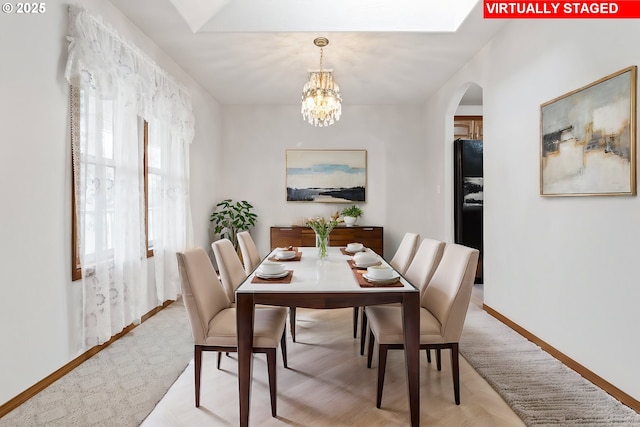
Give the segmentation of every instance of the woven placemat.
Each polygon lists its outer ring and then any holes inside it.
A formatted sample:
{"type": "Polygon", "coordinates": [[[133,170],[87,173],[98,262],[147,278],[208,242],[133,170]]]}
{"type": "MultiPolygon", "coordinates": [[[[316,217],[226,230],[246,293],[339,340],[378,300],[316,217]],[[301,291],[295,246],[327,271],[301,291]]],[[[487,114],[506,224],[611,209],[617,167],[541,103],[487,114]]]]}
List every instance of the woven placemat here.
{"type": "Polygon", "coordinates": [[[288,274],[285,276],[281,278],[265,279],[261,278],[254,274],[254,276],[251,281],[251,283],[275,284],[287,284],[291,283],[293,272],[292,270],[288,270],[288,274]]]}
{"type": "Polygon", "coordinates": [[[296,261],[300,261],[302,256],[302,252],[298,251],[294,257],[289,259],[281,259],[277,258],[274,256],[269,257],[268,260],[274,262],[285,262],[296,261]]]}
{"type": "Polygon", "coordinates": [[[355,268],[352,271],[360,287],[366,288],[379,287],[401,287],[405,286],[401,282],[398,276],[397,280],[391,283],[380,283],[370,282],[362,275],[368,271],[364,270],[355,268]]]}

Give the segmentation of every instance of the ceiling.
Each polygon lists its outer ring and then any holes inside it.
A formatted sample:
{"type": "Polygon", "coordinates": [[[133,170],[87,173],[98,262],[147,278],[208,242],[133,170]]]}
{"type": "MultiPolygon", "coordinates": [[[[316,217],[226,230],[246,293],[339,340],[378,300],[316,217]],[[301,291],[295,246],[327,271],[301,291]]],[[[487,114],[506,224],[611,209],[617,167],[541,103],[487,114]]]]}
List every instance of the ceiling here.
{"type": "MultiPolygon", "coordinates": [[[[245,104],[297,104],[309,70],[318,69],[320,52],[312,40],[321,35],[331,40],[324,50],[323,69],[333,69],[335,78],[340,87],[344,104],[422,104],[502,28],[505,20],[485,20],[482,16],[482,0],[394,0],[325,0],[327,4],[302,0],[169,0],[109,0],[219,102],[224,105],[245,104]],[[455,32],[442,29],[458,27],[455,32]],[[438,7],[425,8],[423,3],[438,7]]],[[[470,90],[461,104],[481,105],[481,89],[470,90]]]]}

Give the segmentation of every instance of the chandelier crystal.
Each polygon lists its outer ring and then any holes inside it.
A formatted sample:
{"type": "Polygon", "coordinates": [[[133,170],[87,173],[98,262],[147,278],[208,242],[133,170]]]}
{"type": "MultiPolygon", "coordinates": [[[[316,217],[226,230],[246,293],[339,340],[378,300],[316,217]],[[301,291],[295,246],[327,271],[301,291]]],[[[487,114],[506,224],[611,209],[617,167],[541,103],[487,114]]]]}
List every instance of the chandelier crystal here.
{"type": "Polygon", "coordinates": [[[322,37],[314,39],[314,44],[320,48],[320,71],[309,71],[309,79],[303,88],[302,99],[302,106],[301,111],[304,119],[314,126],[328,126],[339,120],[341,115],[341,104],[342,100],[339,87],[334,81],[332,69],[327,71],[323,70],[323,48],[329,43],[328,39],[322,37]]]}

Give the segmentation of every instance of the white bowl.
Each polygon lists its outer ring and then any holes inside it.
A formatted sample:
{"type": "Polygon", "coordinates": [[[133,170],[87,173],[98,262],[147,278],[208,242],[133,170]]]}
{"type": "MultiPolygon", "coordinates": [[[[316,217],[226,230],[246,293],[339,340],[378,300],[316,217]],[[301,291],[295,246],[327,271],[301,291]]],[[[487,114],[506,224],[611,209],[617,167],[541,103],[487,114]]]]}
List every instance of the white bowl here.
{"type": "Polygon", "coordinates": [[[369,252],[358,252],[353,255],[353,258],[356,263],[361,265],[366,264],[370,264],[374,263],[378,261],[378,256],[373,253],[369,252]]]}
{"type": "Polygon", "coordinates": [[[347,243],[346,250],[349,252],[358,252],[362,250],[363,248],[364,247],[362,243],[349,243],[348,245],[347,243]]]}
{"type": "Polygon", "coordinates": [[[393,269],[386,266],[372,266],[367,268],[367,275],[371,278],[380,280],[385,279],[389,279],[393,277],[393,269]]]}
{"type": "Polygon", "coordinates": [[[260,267],[260,271],[265,274],[269,275],[278,274],[282,273],[285,269],[285,265],[281,263],[272,262],[268,261],[264,261],[260,267]]]}
{"type": "Polygon", "coordinates": [[[285,250],[277,250],[275,253],[275,257],[278,259],[290,259],[295,257],[296,256],[296,252],[295,251],[285,250]]]}

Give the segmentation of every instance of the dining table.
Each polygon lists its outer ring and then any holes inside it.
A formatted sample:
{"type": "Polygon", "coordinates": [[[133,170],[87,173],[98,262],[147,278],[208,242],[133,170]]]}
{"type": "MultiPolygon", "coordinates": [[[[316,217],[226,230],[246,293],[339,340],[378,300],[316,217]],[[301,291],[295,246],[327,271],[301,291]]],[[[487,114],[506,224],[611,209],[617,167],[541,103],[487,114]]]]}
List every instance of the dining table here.
{"type": "MultiPolygon", "coordinates": [[[[320,260],[317,247],[300,247],[295,249],[297,256],[288,261],[282,261],[288,273],[283,279],[265,279],[256,274],[263,263],[273,261],[276,254],[275,249],[265,257],[260,264],[236,289],[237,328],[238,340],[238,370],[240,426],[249,427],[249,420],[253,359],[252,354],[255,304],[291,307],[300,307],[318,309],[327,309],[370,306],[380,304],[402,303],[406,373],[407,377],[409,412],[411,426],[418,426],[420,417],[419,378],[419,290],[401,276],[395,283],[371,283],[359,276],[366,272],[354,265],[353,256],[342,247],[330,247],[327,258],[320,260]]],[[[380,264],[391,267],[385,260],[379,257],[380,264]]],[[[372,404],[376,401],[372,395],[372,404]]]]}

